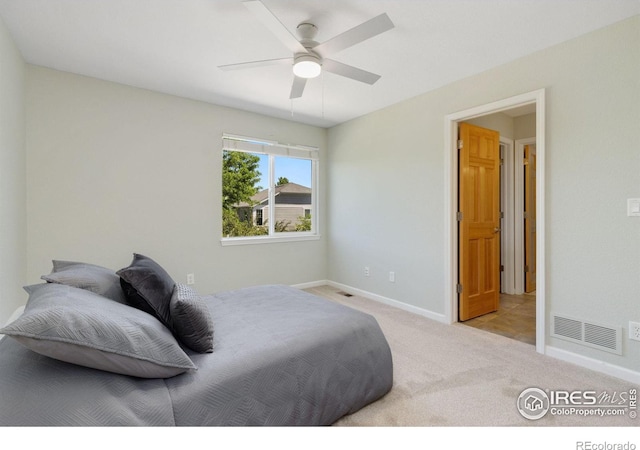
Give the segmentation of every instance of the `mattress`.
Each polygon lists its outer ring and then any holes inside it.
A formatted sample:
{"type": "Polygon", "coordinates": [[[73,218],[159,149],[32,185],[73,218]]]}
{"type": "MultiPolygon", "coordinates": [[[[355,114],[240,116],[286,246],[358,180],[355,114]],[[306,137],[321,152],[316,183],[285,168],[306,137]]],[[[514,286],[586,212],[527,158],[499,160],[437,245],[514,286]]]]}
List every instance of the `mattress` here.
{"type": "Polygon", "coordinates": [[[393,381],[392,357],[387,341],[374,317],[288,286],[268,285],[235,290],[202,297],[210,310],[214,325],[214,352],[208,353],[186,352],[199,369],[165,379],[144,379],[87,368],[41,356],[8,337],[0,340],[0,425],[27,426],[233,426],[328,425],[382,397],[391,389],[393,381]]]}

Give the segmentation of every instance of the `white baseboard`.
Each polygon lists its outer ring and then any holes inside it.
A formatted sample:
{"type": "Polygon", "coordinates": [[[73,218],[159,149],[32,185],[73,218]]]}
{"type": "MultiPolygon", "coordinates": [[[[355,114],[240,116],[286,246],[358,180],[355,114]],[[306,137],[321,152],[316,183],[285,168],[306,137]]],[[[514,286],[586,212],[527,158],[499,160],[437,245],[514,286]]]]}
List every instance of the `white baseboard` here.
{"type": "Polygon", "coordinates": [[[318,280],[318,281],[303,283],[292,285],[290,286],[299,289],[305,289],[328,285],[331,283],[327,280],[318,280]]]}
{"type": "Polygon", "coordinates": [[[444,314],[435,313],[431,311],[411,305],[392,299],[385,297],[366,291],[346,285],[328,280],[324,283],[333,287],[355,295],[361,296],[388,305],[393,306],[406,311],[443,323],[448,323],[444,314]]]}
{"type": "Polygon", "coordinates": [[[632,370],[571,352],[555,347],[545,346],[545,355],[586,368],[591,370],[618,378],[635,384],[640,385],[640,373],[632,370]]]}

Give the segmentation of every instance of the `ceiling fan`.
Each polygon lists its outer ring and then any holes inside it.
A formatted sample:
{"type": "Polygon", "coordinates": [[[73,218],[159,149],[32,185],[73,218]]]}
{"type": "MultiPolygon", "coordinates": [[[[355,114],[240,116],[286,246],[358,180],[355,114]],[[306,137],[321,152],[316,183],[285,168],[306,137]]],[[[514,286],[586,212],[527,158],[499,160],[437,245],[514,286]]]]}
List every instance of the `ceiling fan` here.
{"type": "Polygon", "coordinates": [[[302,96],[307,80],[318,76],[323,69],[329,72],[372,85],[379,79],[379,75],[327,58],[331,55],[394,28],[394,25],[386,13],[381,14],[322,43],[314,41],[318,30],[314,24],[307,22],[300,23],[297,28],[300,39],[299,41],[260,0],[249,0],[242,3],[293,53],[293,57],[248,62],[236,64],[223,65],[218,67],[226,71],[271,65],[286,64],[293,65],[294,79],[290,94],[290,99],[298,98],[302,96]]]}

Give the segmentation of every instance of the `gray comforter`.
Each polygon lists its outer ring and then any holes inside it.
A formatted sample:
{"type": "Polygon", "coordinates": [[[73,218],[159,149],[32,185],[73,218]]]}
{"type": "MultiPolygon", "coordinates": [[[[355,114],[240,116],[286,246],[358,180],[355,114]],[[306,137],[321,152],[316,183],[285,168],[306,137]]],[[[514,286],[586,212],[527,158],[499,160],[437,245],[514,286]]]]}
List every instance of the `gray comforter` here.
{"type": "Polygon", "coordinates": [[[10,338],[0,340],[0,425],[141,425],[178,426],[327,425],[382,397],[392,387],[392,360],[388,344],[375,319],[371,316],[286,286],[259,286],[204,297],[214,320],[214,352],[206,354],[188,353],[199,370],[166,379],[142,379],[104,372],[54,360],[32,352],[10,338]]]}

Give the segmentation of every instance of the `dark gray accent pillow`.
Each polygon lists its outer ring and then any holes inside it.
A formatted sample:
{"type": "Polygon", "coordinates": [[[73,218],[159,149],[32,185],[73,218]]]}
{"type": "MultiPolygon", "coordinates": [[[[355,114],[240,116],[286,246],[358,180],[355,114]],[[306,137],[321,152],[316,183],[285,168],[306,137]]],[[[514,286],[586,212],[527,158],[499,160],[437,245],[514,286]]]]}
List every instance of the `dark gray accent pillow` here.
{"type": "Polygon", "coordinates": [[[152,259],[143,255],[134,253],[134,259],[130,265],[116,272],[120,277],[121,286],[123,290],[128,304],[152,315],[162,322],[168,329],[173,330],[170,314],[169,305],[175,283],[166,271],[152,259]]]}
{"type": "Polygon", "coordinates": [[[126,299],[120,283],[120,277],[113,270],[96,265],[80,262],[53,260],[53,270],[49,275],[44,275],[40,278],[48,282],[63,284],[87,290],[111,299],[126,305],[126,299]]]}
{"type": "Polygon", "coordinates": [[[37,353],[59,360],[96,369],[143,378],[168,378],[196,368],[169,330],[153,317],[143,312],[111,300],[87,290],[54,283],[44,283],[25,287],[29,297],[24,313],[12,323],[0,329],[0,333],[9,336],[37,353]]]}
{"type": "Polygon", "coordinates": [[[194,290],[188,286],[178,283],[174,286],[174,289],[170,304],[170,310],[174,328],[174,333],[182,343],[194,351],[202,353],[208,353],[213,352],[213,322],[208,306],[194,290]]]}

